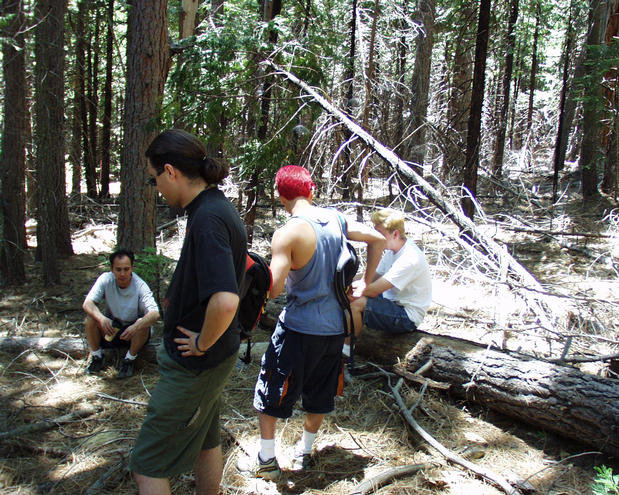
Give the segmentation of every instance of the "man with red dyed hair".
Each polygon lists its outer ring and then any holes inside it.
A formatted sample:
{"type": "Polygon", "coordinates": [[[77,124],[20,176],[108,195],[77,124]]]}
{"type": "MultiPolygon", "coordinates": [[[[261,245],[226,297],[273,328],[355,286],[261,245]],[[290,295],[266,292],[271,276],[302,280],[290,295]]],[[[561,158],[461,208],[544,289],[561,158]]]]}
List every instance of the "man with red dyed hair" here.
{"type": "Polygon", "coordinates": [[[341,245],[341,219],[345,224],[344,232],[349,239],[367,243],[367,260],[364,278],[368,283],[372,280],[384,246],[385,238],[372,228],[356,222],[346,222],[336,210],[314,206],[312,202],[315,186],[308,171],[300,166],[288,165],[278,171],[275,179],[281,203],[293,217],[274,233],[271,245],[272,253],[271,268],[273,276],[272,298],[276,298],[286,286],[287,303],[280,315],[269,346],[263,357],[254,397],[254,407],[259,411],[260,434],[260,453],[246,465],[241,461],[238,467],[254,476],[270,480],[277,480],[281,473],[275,454],[274,438],[277,419],[290,417],[295,404],[300,397],[306,413],[303,434],[295,449],[293,468],[302,469],[309,465],[314,440],[326,414],[334,410],[334,398],[343,385],[342,347],[345,335],[343,315],[334,291],[334,273],[341,245]]]}

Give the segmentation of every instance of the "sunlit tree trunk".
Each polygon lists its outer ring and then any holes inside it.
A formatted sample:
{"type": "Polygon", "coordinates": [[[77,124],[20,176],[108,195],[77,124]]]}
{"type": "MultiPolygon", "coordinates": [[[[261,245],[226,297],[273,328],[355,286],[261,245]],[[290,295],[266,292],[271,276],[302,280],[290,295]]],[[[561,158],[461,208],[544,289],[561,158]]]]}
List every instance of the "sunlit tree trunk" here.
{"type": "Polygon", "coordinates": [[[79,99],[79,105],[83,154],[82,154],[84,162],[83,170],[86,183],[86,192],[88,197],[94,198],[96,195],[96,177],[94,155],[94,151],[91,146],[90,136],[88,122],[87,79],[86,71],[87,67],[87,40],[89,29],[86,25],[89,15],[89,4],[88,0],[81,0],[79,4],[76,22],[75,35],[77,40],[76,49],[76,86],[75,90],[79,99]]]}
{"type": "MultiPolygon", "coordinates": [[[[346,92],[345,93],[345,108],[349,115],[353,116],[354,108],[354,88],[355,68],[356,48],[357,0],[352,0],[349,45],[349,54],[345,63],[346,67],[344,74],[346,92]]],[[[347,144],[343,154],[344,160],[344,165],[342,173],[342,199],[349,200],[353,197],[352,184],[353,168],[352,163],[350,145],[347,144]]],[[[343,131],[344,141],[348,142],[353,135],[347,129],[343,131]]]]}
{"type": "MultiPolygon", "coordinates": [[[[617,94],[619,81],[619,72],[615,63],[612,68],[605,75],[604,93],[607,100],[606,104],[610,109],[610,114],[609,121],[606,132],[608,136],[606,154],[606,158],[604,164],[604,171],[600,187],[603,192],[607,194],[614,194],[615,199],[617,198],[618,190],[619,169],[618,164],[618,150],[619,140],[617,134],[619,127],[619,119],[617,116],[619,98],[617,94]]],[[[619,0],[610,1],[610,14],[606,25],[605,42],[609,46],[616,42],[617,37],[619,33],[619,0]]]]}
{"type": "Polygon", "coordinates": [[[111,159],[111,134],[112,108],[113,60],[114,36],[114,0],[108,0],[106,19],[107,24],[106,43],[106,68],[105,83],[103,93],[104,102],[103,107],[101,142],[100,193],[99,194],[101,198],[107,198],[109,194],[110,171],[111,159]]]}
{"type": "Polygon", "coordinates": [[[168,73],[170,58],[167,37],[167,0],[134,0],[129,8],[127,43],[127,77],[125,97],[123,150],[121,156],[121,188],[118,227],[118,244],[138,252],[155,245],[155,192],[153,188],[145,185],[147,161],[145,151],[159,131],[156,125],[156,121],[159,114],[165,81],[168,73]]]}
{"type": "Polygon", "coordinates": [[[532,55],[531,68],[529,82],[529,100],[527,116],[527,124],[526,129],[528,133],[532,126],[532,118],[534,103],[534,97],[536,86],[536,82],[538,66],[538,49],[539,35],[541,20],[541,0],[536,0],[536,21],[533,40],[532,55]]]}
{"type": "MultiPolygon", "coordinates": [[[[582,127],[583,131],[582,136],[580,163],[580,169],[582,176],[582,193],[584,199],[589,199],[598,195],[597,176],[598,166],[603,160],[603,154],[601,150],[600,132],[601,128],[600,117],[600,105],[593,100],[601,100],[601,92],[599,84],[593,84],[586,88],[588,99],[594,103],[583,104],[582,127]]],[[[586,40],[587,52],[585,59],[585,74],[593,70],[587,62],[595,57],[594,51],[595,45],[600,45],[604,37],[606,15],[609,3],[605,0],[590,0],[589,28],[586,40]]]]}
{"type": "Polygon", "coordinates": [[[506,54],[505,59],[505,64],[501,87],[502,93],[500,101],[500,108],[498,116],[497,129],[494,154],[492,163],[493,173],[497,176],[501,176],[503,162],[508,112],[510,101],[511,78],[512,78],[514,56],[515,44],[515,38],[514,29],[518,18],[519,0],[511,0],[508,26],[505,43],[506,54]]]}
{"type": "MultiPolygon", "coordinates": [[[[251,174],[249,186],[247,190],[246,206],[245,210],[244,221],[247,230],[248,242],[251,246],[253,239],[253,234],[260,182],[259,182],[260,170],[253,169],[251,174]]],[[[271,102],[272,85],[273,81],[271,77],[265,77],[262,87],[262,94],[260,100],[260,120],[258,125],[257,134],[258,141],[262,143],[266,142],[266,138],[269,130],[269,117],[271,102]]],[[[263,0],[263,20],[267,22],[273,19],[280,14],[282,6],[282,0],[263,0]]],[[[273,30],[269,32],[269,42],[273,44],[277,43],[278,33],[273,30]]]]}
{"type": "Polygon", "coordinates": [[[2,201],[2,207],[0,211],[0,243],[0,273],[5,284],[22,284],[25,280],[24,256],[27,247],[25,232],[25,181],[26,145],[25,141],[26,129],[26,90],[24,36],[23,32],[24,16],[21,0],[2,0],[2,15],[10,19],[5,26],[3,37],[7,40],[2,46],[4,90],[4,110],[2,136],[2,154],[0,160],[0,189],[2,201]]]}
{"type": "Polygon", "coordinates": [[[88,132],[89,148],[91,152],[89,173],[93,174],[95,186],[94,192],[96,195],[97,171],[98,157],[100,154],[98,143],[98,112],[99,90],[98,76],[99,64],[100,22],[101,14],[101,9],[97,8],[94,14],[95,20],[94,36],[89,36],[87,72],[88,76],[87,106],[88,110],[88,132]]]}
{"type": "Polygon", "coordinates": [[[471,79],[473,64],[473,56],[471,48],[471,37],[470,26],[474,25],[476,11],[473,6],[473,2],[466,1],[458,12],[461,20],[456,27],[455,40],[451,44],[453,48],[453,56],[450,61],[448,70],[452,71],[448,98],[447,129],[449,129],[451,145],[449,147],[449,152],[443,165],[443,170],[441,175],[445,178],[451,178],[451,182],[459,184],[463,182],[464,171],[461,162],[461,157],[464,150],[467,128],[467,118],[469,114],[471,103],[471,79]]]}
{"type": "Polygon", "coordinates": [[[43,268],[43,279],[46,284],[54,284],[60,282],[60,273],[58,263],[58,256],[72,255],[65,185],[64,148],[64,17],[66,10],[66,0],[42,0],[37,3],[36,14],[37,25],[35,39],[35,119],[34,138],[37,168],[37,252],[43,268]]]}
{"type": "Polygon", "coordinates": [[[418,36],[416,42],[416,53],[411,86],[412,100],[411,127],[412,131],[409,158],[412,162],[420,165],[418,172],[423,175],[423,165],[425,160],[426,146],[426,122],[429,98],[430,78],[434,32],[435,0],[419,0],[418,9],[421,16],[423,31],[418,36]]]}
{"type": "MultiPolygon", "coordinates": [[[[481,122],[485,82],[485,73],[487,54],[491,0],[480,0],[478,26],[475,54],[475,59],[472,94],[467,136],[466,158],[464,176],[464,186],[472,197],[476,196],[477,175],[478,171],[481,122]]],[[[462,208],[465,215],[472,219],[474,214],[474,205],[471,197],[465,195],[462,199],[462,208]]]]}

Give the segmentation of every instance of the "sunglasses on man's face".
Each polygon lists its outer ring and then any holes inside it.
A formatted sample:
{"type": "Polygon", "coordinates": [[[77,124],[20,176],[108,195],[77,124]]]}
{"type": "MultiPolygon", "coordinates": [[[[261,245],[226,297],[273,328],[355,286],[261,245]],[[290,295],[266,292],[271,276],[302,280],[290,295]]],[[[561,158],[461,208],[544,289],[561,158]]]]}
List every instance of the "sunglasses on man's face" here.
{"type": "Polygon", "coordinates": [[[160,176],[164,171],[163,169],[161,172],[156,173],[156,175],[154,176],[150,176],[150,177],[146,179],[146,184],[151,186],[156,187],[157,186],[156,177],[160,176]]]}

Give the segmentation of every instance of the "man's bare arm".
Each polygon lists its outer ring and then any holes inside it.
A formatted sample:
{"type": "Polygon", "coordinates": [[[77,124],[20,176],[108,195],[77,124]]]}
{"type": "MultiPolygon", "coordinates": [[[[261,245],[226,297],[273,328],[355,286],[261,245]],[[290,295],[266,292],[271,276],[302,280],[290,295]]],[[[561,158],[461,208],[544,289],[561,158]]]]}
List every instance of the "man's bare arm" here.
{"type": "Polygon", "coordinates": [[[359,222],[353,221],[349,221],[347,227],[347,238],[351,240],[366,243],[367,249],[367,255],[366,268],[363,276],[366,286],[374,281],[377,267],[381,258],[384,248],[386,242],[384,236],[373,228],[359,222]]]}
{"type": "Polygon", "coordinates": [[[270,297],[275,298],[279,296],[283,290],[286,278],[292,266],[292,236],[287,225],[275,231],[271,243],[271,249],[272,255],[270,267],[273,278],[273,284],[270,297]]]}

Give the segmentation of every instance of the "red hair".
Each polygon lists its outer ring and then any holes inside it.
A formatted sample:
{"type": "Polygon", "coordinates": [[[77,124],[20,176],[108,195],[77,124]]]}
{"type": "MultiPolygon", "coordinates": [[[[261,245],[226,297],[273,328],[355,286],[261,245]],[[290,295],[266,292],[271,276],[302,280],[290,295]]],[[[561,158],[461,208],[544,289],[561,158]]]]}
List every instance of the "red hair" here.
{"type": "Polygon", "coordinates": [[[288,165],[279,169],[276,175],[275,180],[279,195],[288,200],[292,200],[298,197],[308,198],[314,189],[315,185],[308,170],[302,167],[294,165],[288,165]]]}

